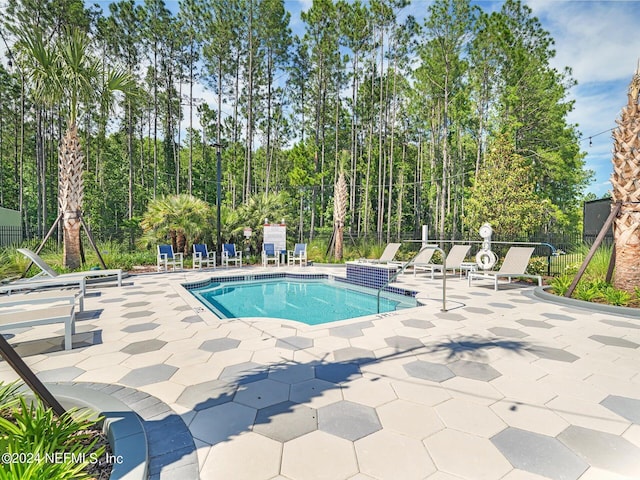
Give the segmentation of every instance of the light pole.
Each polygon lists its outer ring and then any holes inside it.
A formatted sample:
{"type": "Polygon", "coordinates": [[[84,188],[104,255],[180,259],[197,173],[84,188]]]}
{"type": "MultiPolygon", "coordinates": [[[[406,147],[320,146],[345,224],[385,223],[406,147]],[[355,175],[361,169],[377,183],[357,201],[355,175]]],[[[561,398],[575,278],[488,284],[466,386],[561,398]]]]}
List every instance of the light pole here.
{"type": "MultiPolygon", "coordinates": [[[[216,194],[217,212],[216,226],[217,230],[217,245],[216,251],[221,252],[222,245],[221,234],[221,150],[224,146],[220,143],[215,143],[210,146],[217,148],[216,157],[216,170],[217,176],[216,178],[217,190],[216,194]]],[[[220,259],[222,258],[220,255],[220,259]]]]}

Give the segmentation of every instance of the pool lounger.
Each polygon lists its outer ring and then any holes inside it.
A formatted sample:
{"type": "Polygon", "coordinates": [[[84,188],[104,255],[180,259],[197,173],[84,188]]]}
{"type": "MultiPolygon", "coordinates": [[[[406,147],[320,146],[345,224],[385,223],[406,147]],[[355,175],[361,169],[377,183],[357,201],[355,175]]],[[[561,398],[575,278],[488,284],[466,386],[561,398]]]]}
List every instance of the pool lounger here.
{"type": "Polygon", "coordinates": [[[53,303],[68,303],[73,306],[77,299],[79,307],[79,312],[84,312],[84,296],[82,291],[61,291],[56,290],[52,291],[40,291],[26,294],[4,295],[0,295],[0,307],[53,303]]]}
{"type": "Polygon", "coordinates": [[[65,350],[72,350],[72,335],[75,334],[75,304],[70,305],[66,305],[33,310],[26,310],[2,314],[0,314],[0,330],[18,327],[32,326],[55,323],[64,322],[65,326],[65,337],[64,344],[65,350]]]}

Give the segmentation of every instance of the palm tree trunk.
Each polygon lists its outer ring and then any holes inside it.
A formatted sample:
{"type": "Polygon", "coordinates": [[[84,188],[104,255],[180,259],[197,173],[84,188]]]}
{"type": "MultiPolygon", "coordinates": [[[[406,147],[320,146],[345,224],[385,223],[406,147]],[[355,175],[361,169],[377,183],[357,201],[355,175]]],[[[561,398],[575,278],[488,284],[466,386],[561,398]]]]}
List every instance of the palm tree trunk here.
{"type": "Polygon", "coordinates": [[[638,180],[640,176],[640,107],[639,103],[640,87],[640,65],[629,87],[628,103],[623,109],[621,117],[617,122],[619,127],[613,132],[614,142],[614,152],[613,161],[614,171],[611,178],[613,201],[622,203],[622,210],[614,222],[614,237],[616,252],[614,282],[614,287],[633,293],[640,284],[640,187],[638,180]]]}
{"type": "Polygon", "coordinates": [[[80,219],[83,196],[83,183],[82,179],[83,165],[83,155],[78,136],[76,124],[70,124],[62,139],[59,150],[59,196],[60,208],[63,213],[64,247],[63,251],[64,264],[67,268],[76,269],[81,266],[80,219]]]}

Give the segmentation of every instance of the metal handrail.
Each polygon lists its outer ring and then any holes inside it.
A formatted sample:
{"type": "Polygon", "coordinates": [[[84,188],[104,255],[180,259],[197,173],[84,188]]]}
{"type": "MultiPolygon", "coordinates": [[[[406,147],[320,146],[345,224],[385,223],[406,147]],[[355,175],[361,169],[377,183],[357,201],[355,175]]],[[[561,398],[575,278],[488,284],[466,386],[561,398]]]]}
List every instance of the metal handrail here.
{"type": "Polygon", "coordinates": [[[441,252],[443,260],[443,273],[442,296],[443,294],[442,303],[442,307],[441,311],[446,312],[446,255],[444,251],[436,245],[424,245],[413,258],[408,261],[383,285],[378,289],[377,296],[377,313],[380,313],[380,297],[382,290],[389,286],[392,282],[396,280],[399,275],[405,271],[408,266],[410,266],[417,256],[424,250],[431,249],[441,252]]]}

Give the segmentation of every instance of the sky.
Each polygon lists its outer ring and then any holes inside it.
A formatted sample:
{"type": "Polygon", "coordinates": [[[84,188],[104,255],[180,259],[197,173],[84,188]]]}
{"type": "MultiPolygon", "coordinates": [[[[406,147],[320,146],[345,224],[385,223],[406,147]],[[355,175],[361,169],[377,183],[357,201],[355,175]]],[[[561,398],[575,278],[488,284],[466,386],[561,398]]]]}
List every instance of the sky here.
{"type": "MultiPolygon", "coordinates": [[[[640,61],[640,0],[523,0],[532,10],[544,29],[550,33],[555,42],[556,55],[551,65],[560,70],[570,66],[574,79],[579,83],[569,91],[570,99],[575,101],[574,110],[569,114],[568,123],[577,124],[581,135],[580,147],[585,154],[586,167],[595,173],[593,181],[586,189],[600,198],[610,190],[612,138],[611,131],[616,126],[615,122],[627,100],[627,87],[640,61]]],[[[284,0],[286,8],[291,14],[291,27],[294,33],[302,34],[303,28],[299,13],[311,7],[312,0],[284,0]]],[[[432,0],[411,0],[411,4],[401,12],[401,16],[412,15],[421,23],[432,0]]],[[[472,2],[486,11],[499,10],[503,2],[498,0],[475,0],[472,2]]],[[[213,94],[200,89],[195,95],[214,105],[215,101],[213,94]]],[[[107,12],[109,0],[85,0],[92,4],[97,3],[107,12]]],[[[178,10],[178,0],[165,0],[168,8],[174,11],[178,10]]],[[[0,6],[6,2],[0,0],[0,6]]]]}

